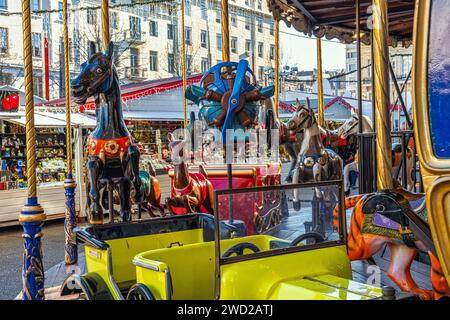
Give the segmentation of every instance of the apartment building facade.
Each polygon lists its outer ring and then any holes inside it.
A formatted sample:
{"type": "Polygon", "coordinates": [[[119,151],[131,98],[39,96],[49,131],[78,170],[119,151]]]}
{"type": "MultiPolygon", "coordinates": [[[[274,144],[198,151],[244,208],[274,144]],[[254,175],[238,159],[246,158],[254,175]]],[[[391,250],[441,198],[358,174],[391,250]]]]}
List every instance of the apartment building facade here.
{"type": "MultiPolygon", "coordinates": [[[[393,69],[400,88],[403,85],[412,66],[412,46],[408,48],[401,47],[389,48],[390,58],[393,69]]],[[[362,70],[361,74],[362,78],[362,93],[363,99],[372,100],[372,79],[371,56],[371,46],[361,45],[361,64],[362,70]]],[[[357,67],[357,61],[356,44],[346,45],[346,72],[348,73],[345,78],[347,91],[355,98],[357,97],[357,73],[355,72],[357,67]]],[[[393,80],[391,78],[391,87],[390,89],[391,101],[394,101],[397,97],[393,80]]],[[[405,87],[405,92],[411,92],[411,77],[405,87]]]]}
{"type": "MultiPolygon", "coordinates": [[[[115,62],[121,83],[137,82],[149,79],[157,79],[181,75],[181,18],[180,1],[170,1],[153,4],[144,0],[110,0],[110,28],[111,38],[115,44],[115,62]]],[[[275,44],[274,39],[274,22],[264,0],[230,0],[229,16],[231,61],[237,61],[241,58],[247,58],[254,70],[258,80],[264,81],[264,71],[274,67],[275,44]]],[[[48,63],[49,75],[49,89],[50,99],[64,96],[63,44],[63,27],[62,0],[31,0],[32,16],[32,41],[35,95],[45,98],[45,67],[48,63]]],[[[222,60],[222,51],[221,12],[219,0],[185,0],[185,29],[187,72],[192,73],[204,72],[211,66],[222,60]]],[[[69,30],[70,46],[69,50],[71,77],[79,71],[81,63],[101,46],[101,13],[99,0],[69,0],[69,30]]],[[[0,85],[7,84],[23,90],[23,49],[22,44],[21,1],[0,0],[0,85]]]]}

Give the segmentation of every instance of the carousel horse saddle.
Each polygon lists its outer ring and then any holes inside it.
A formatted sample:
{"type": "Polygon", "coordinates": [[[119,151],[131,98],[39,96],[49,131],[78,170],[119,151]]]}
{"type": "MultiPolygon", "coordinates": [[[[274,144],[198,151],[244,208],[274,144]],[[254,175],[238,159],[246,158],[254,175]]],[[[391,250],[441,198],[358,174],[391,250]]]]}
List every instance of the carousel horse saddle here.
{"type": "Polygon", "coordinates": [[[435,254],[434,244],[432,238],[430,228],[424,216],[424,209],[425,197],[418,195],[412,199],[408,199],[401,193],[394,191],[388,191],[386,192],[379,192],[368,196],[362,208],[363,214],[372,214],[373,218],[372,223],[376,226],[389,229],[396,229],[399,231],[401,238],[406,245],[410,247],[416,247],[414,242],[419,239],[426,244],[435,254]]]}
{"type": "MultiPolygon", "coordinates": [[[[327,158],[322,154],[316,154],[312,155],[301,155],[298,160],[297,162],[296,169],[298,169],[302,166],[307,168],[311,168],[317,163],[322,164],[320,165],[325,165],[327,161],[327,158]]],[[[325,149],[328,155],[328,157],[332,158],[332,159],[336,157],[336,153],[331,149],[325,149]]]]}

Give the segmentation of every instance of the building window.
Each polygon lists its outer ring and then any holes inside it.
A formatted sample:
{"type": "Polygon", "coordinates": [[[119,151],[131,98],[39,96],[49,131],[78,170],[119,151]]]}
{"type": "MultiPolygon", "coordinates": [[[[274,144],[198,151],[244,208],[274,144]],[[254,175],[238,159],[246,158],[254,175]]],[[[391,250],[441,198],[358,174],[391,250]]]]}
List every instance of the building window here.
{"type": "Polygon", "coordinates": [[[138,17],[134,16],[130,16],[129,19],[130,35],[132,39],[139,40],[141,39],[141,19],[138,17]]]}
{"type": "Polygon", "coordinates": [[[262,10],[262,0],[258,0],[258,5],[257,6],[259,10],[262,10]]]}
{"type": "Polygon", "coordinates": [[[200,3],[201,13],[201,17],[203,20],[207,20],[207,11],[206,2],[205,0],[201,0],[200,3]]]}
{"type": "Polygon", "coordinates": [[[150,36],[157,37],[158,35],[158,22],[156,21],[150,20],[149,23],[149,30],[150,36]]]}
{"type": "Polygon", "coordinates": [[[264,67],[260,66],[258,69],[258,78],[261,82],[264,78],[264,67]]]}
{"type": "Polygon", "coordinates": [[[191,74],[192,72],[192,55],[188,54],[187,56],[186,54],[186,70],[187,74],[191,74]]]}
{"type": "Polygon", "coordinates": [[[201,61],[201,72],[203,73],[207,71],[208,69],[208,59],[206,58],[202,58],[201,61]]]}
{"type": "Polygon", "coordinates": [[[175,26],[171,24],[168,24],[167,29],[167,36],[168,40],[173,40],[174,38],[175,30],[175,26]]]}
{"type": "Polygon", "coordinates": [[[39,97],[43,97],[43,80],[42,76],[39,76],[33,75],[33,90],[34,95],[39,97]]]}
{"type": "Polygon", "coordinates": [[[203,30],[201,30],[200,33],[200,37],[201,47],[206,48],[207,48],[207,31],[203,30]]]}
{"type": "Polygon", "coordinates": [[[263,58],[263,56],[264,46],[262,42],[259,42],[258,45],[258,57],[263,58]]]}
{"type": "Polygon", "coordinates": [[[347,58],[351,59],[349,58],[355,58],[357,57],[357,53],[355,52],[347,52],[347,58]]]}
{"type": "Polygon", "coordinates": [[[8,6],[7,5],[7,0],[0,0],[0,9],[6,10],[8,6]]]}
{"type": "Polygon", "coordinates": [[[113,29],[118,29],[118,13],[116,12],[111,12],[110,15],[110,22],[113,29]]]}
{"type": "Polygon", "coordinates": [[[245,40],[245,50],[248,54],[249,53],[252,51],[251,46],[251,41],[249,40],[245,40]]]}
{"type": "Polygon", "coordinates": [[[275,32],[275,27],[273,22],[271,22],[270,25],[270,35],[272,35],[273,36],[275,32]]]}
{"type": "Polygon", "coordinates": [[[8,29],[4,28],[0,28],[0,54],[7,54],[8,52],[8,29]]]}
{"type": "Polygon", "coordinates": [[[231,37],[231,52],[233,53],[237,53],[237,37],[231,37]]]}
{"type": "Polygon", "coordinates": [[[232,14],[230,17],[231,24],[233,27],[237,27],[237,18],[235,14],[232,14]]]}
{"type": "Polygon", "coordinates": [[[192,43],[192,28],[190,27],[185,27],[185,41],[187,45],[191,45],[192,43]]]}
{"type": "Polygon", "coordinates": [[[87,23],[91,25],[96,25],[97,23],[97,13],[96,11],[92,9],[88,9],[86,15],[87,13],[87,23]]]}
{"type": "Polygon", "coordinates": [[[189,0],[185,0],[185,13],[187,16],[191,16],[191,1],[189,0]]]}
{"type": "Polygon", "coordinates": [[[251,22],[250,17],[245,17],[245,28],[246,30],[250,30],[250,28],[251,22]]]}
{"type": "Polygon", "coordinates": [[[130,48],[130,61],[131,71],[131,75],[135,76],[139,75],[139,49],[135,48],[130,48]]]}
{"type": "Polygon", "coordinates": [[[349,64],[349,69],[350,73],[351,71],[355,71],[356,69],[356,64],[349,64]]]}
{"type": "Polygon", "coordinates": [[[250,4],[250,0],[245,0],[245,5],[249,6],[250,4]]]}
{"type": "Polygon", "coordinates": [[[58,2],[58,19],[62,21],[63,21],[64,18],[63,13],[63,2],[58,2]]]}
{"type": "Polygon", "coordinates": [[[217,48],[220,52],[222,49],[222,35],[220,34],[216,34],[216,38],[217,48]]]}
{"type": "Polygon", "coordinates": [[[263,31],[263,22],[261,18],[258,18],[257,21],[257,29],[259,33],[262,33],[263,31]]]}
{"type": "Polygon", "coordinates": [[[176,73],[175,72],[175,60],[174,55],[173,53],[169,53],[168,56],[168,72],[172,74],[176,73]]]}
{"type": "Polygon", "coordinates": [[[217,10],[216,13],[216,22],[219,23],[221,22],[221,11],[217,10]]]}
{"type": "Polygon", "coordinates": [[[270,59],[273,60],[274,60],[275,54],[275,45],[270,45],[270,59]]]}
{"type": "Polygon", "coordinates": [[[149,67],[150,71],[158,71],[158,53],[155,51],[150,51],[149,60],[149,67]]]}
{"type": "Polygon", "coordinates": [[[41,44],[41,34],[39,33],[32,33],[32,51],[33,57],[38,57],[39,59],[42,55],[41,44]]]}
{"type": "Polygon", "coordinates": [[[41,0],[32,0],[31,3],[31,10],[32,12],[35,11],[41,10],[41,0]]]}

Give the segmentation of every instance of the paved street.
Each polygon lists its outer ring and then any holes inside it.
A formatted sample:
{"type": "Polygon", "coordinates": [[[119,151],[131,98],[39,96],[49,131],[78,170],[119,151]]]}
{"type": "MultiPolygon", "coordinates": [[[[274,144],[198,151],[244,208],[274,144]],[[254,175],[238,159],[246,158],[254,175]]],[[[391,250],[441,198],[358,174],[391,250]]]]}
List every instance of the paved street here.
{"type": "MultiPolygon", "coordinates": [[[[21,279],[22,257],[23,252],[22,245],[22,229],[20,226],[6,229],[0,229],[0,298],[2,300],[15,298],[21,289],[21,279]]],[[[60,219],[59,221],[50,221],[45,223],[44,230],[43,244],[44,266],[45,270],[60,262],[64,259],[64,235],[63,224],[60,219]]]]}

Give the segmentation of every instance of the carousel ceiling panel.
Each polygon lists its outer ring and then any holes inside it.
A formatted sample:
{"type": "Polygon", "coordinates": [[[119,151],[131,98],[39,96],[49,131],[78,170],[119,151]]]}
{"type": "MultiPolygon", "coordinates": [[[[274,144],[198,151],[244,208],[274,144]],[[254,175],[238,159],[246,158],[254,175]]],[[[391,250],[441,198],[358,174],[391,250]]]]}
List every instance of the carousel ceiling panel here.
{"type": "MultiPolygon", "coordinates": [[[[335,38],[345,43],[351,43],[355,40],[356,18],[356,7],[355,0],[267,0],[268,6],[275,19],[283,20],[288,25],[309,36],[324,37],[328,39],[335,38]]],[[[389,28],[390,38],[388,43],[392,46],[402,45],[406,47],[412,43],[412,37],[414,14],[414,0],[388,0],[389,28]]],[[[370,32],[372,24],[372,0],[360,0],[360,27],[363,34],[361,39],[363,43],[370,44],[370,32]]]]}

